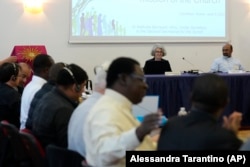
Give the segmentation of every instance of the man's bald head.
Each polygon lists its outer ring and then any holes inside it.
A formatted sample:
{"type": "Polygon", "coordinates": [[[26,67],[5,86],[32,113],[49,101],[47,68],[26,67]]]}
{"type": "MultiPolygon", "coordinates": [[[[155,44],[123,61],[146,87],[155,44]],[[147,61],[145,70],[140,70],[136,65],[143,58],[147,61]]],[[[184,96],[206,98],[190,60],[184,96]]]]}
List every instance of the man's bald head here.
{"type": "Polygon", "coordinates": [[[30,76],[32,72],[32,70],[30,66],[26,63],[22,62],[21,62],[19,63],[18,63],[21,68],[20,74],[19,77],[21,77],[19,84],[20,87],[24,87],[27,81],[27,80],[30,76]]]}

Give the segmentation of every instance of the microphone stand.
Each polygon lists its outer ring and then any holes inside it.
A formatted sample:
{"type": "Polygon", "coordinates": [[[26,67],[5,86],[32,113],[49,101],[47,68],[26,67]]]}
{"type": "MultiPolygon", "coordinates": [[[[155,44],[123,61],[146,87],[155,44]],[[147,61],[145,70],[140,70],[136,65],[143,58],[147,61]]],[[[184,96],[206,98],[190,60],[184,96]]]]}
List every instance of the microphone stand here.
{"type": "MultiPolygon", "coordinates": [[[[188,71],[184,71],[184,73],[195,74],[199,74],[199,70],[197,69],[192,69],[188,71]]],[[[186,57],[182,57],[182,60],[186,61],[188,63],[194,67],[194,64],[189,61],[186,59],[184,58],[186,57]]]]}

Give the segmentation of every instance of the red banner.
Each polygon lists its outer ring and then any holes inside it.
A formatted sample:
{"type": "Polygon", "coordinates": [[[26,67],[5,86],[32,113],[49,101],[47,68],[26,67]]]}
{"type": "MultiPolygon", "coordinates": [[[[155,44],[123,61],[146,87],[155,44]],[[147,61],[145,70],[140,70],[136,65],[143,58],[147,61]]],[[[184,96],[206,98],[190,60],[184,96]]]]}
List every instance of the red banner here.
{"type": "Polygon", "coordinates": [[[17,62],[24,62],[28,63],[32,68],[32,63],[34,59],[37,55],[42,53],[43,54],[47,54],[47,53],[46,49],[44,45],[21,45],[19,46],[14,46],[14,47],[12,51],[11,56],[17,56],[17,62]]]}

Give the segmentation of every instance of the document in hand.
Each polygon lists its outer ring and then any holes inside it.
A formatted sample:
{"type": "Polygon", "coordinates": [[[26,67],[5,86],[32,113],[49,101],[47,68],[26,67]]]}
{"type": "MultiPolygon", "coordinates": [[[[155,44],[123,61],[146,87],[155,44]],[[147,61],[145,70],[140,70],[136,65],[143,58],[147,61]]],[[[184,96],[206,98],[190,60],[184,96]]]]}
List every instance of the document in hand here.
{"type": "Polygon", "coordinates": [[[132,110],[132,112],[135,117],[140,116],[144,116],[151,113],[156,112],[157,112],[159,104],[159,96],[157,95],[147,95],[146,97],[145,95],[141,103],[137,104],[138,105],[133,105],[132,110]]]}
{"type": "MultiPolygon", "coordinates": [[[[157,112],[159,105],[159,96],[157,95],[147,95],[146,97],[145,95],[141,103],[137,104],[138,105],[133,105],[132,110],[132,112],[135,118],[140,122],[142,122],[144,118],[144,116],[152,113],[157,112]]],[[[160,126],[162,126],[167,122],[167,118],[164,116],[163,115],[160,124],[160,126]]]]}

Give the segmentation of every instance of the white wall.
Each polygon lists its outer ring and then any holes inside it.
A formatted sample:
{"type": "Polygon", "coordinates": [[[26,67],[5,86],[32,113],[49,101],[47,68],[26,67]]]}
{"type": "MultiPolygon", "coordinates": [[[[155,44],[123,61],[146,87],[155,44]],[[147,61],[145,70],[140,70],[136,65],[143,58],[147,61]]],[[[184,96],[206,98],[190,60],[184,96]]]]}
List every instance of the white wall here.
{"type": "MultiPolygon", "coordinates": [[[[70,0],[46,0],[44,7],[44,13],[37,15],[28,14],[23,11],[22,0],[0,0],[0,9],[1,13],[0,18],[1,25],[0,35],[1,39],[0,52],[0,59],[9,56],[14,45],[23,45],[42,44],[46,45],[47,50],[50,55],[54,57],[55,61],[62,61],[66,63],[75,63],[83,67],[88,73],[91,79],[93,78],[93,67],[98,64],[100,64],[106,60],[111,60],[119,56],[126,56],[136,58],[143,66],[145,60],[150,58],[150,52],[153,44],[69,44],[68,41],[69,37],[70,15],[70,0]]],[[[183,43],[173,43],[171,44],[164,44],[168,53],[166,58],[170,61],[173,70],[178,72],[180,71],[194,69],[199,69],[203,71],[208,71],[213,59],[221,55],[221,51],[222,43],[191,43],[187,44],[183,43]],[[192,62],[193,66],[181,59],[185,57],[188,61],[192,62]]],[[[249,19],[250,5],[246,3],[246,0],[227,0],[231,2],[229,6],[230,10],[229,27],[230,25],[230,41],[234,47],[234,51],[233,56],[239,58],[247,70],[250,70],[249,51],[250,53],[250,23],[249,19]]]]}

